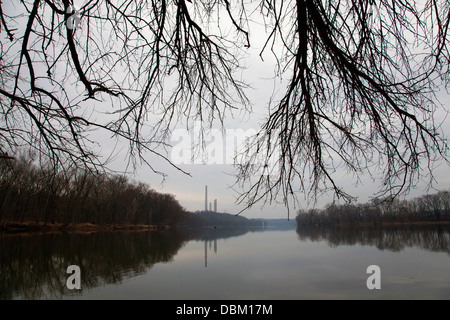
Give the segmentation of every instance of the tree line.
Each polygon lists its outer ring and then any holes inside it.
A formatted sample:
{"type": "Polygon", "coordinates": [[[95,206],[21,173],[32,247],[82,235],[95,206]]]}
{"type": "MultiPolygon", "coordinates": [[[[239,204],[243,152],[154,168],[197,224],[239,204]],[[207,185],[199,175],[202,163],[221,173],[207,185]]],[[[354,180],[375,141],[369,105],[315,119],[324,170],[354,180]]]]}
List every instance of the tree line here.
{"type": "Polygon", "coordinates": [[[409,200],[405,200],[386,198],[375,198],[368,202],[360,204],[356,203],[339,204],[333,203],[328,204],[322,209],[317,209],[299,210],[296,217],[297,225],[322,224],[328,225],[363,224],[377,224],[393,222],[439,222],[450,221],[450,190],[444,190],[433,194],[424,195],[409,200]]]}
{"type": "Polygon", "coordinates": [[[137,225],[141,224],[152,225],[171,225],[181,222],[188,214],[173,195],[160,193],[150,188],[147,184],[134,182],[123,176],[80,169],[57,171],[50,166],[37,166],[32,157],[22,155],[14,159],[8,158],[0,158],[0,221],[58,223],[90,223],[100,225],[137,225]]]}

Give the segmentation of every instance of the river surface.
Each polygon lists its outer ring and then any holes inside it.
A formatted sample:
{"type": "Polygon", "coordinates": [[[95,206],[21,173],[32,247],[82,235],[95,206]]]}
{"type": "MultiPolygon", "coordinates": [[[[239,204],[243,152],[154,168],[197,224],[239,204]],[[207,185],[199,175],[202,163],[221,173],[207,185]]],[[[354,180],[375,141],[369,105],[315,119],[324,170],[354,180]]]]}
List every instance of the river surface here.
{"type": "Polygon", "coordinates": [[[329,299],[450,299],[450,234],[447,228],[418,229],[392,228],[388,230],[376,229],[338,229],[292,228],[243,229],[209,228],[193,230],[184,229],[153,232],[127,232],[79,234],[17,235],[0,235],[0,299],[90,299],[213,300],[217,299],[238,300],[243,299],[260,300],[329,299]],[[82,289],[68,289],[67,280],[76,273],[66,273],[69,265],[80,266],[79,279],[82,289]],[[380,285],[380,289],[369,289],[367,283],[369,277],[380,285]],[[379,266],[379,273],[368,273],[367,268],[373,265],[379,266]]]}

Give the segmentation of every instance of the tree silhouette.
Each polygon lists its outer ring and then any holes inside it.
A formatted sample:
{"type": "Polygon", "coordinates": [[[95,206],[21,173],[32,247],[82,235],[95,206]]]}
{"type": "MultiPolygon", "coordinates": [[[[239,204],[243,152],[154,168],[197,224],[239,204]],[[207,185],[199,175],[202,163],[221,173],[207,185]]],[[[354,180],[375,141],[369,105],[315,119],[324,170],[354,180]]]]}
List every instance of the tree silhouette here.
{"type": "MultiPolygon", "coordinates": [[[[1,21],[3,26],[1,51],[2,65],[0,94],[1,98],[2,125],[0,147],[3,152],[24,145],[28,145],[47,155],[57,164],[66,164],[67,160],[78,165],[99,166],[103,164],[93,144],[97,141],[87,132],[97,129],[105,130],[110,136],[128,142],[130,159],[141,160],[152,166],[142,154],[149,152],[170,161],[161,149],[166,146],[171,124],[180,117],[211,122],[213,118],[223,119],[226,111],[247,102],[243,92],[244,84],[236,79],[233,73],[239,62],[231,47],[237,40],[230,41],[219,34],[209,34],[201,25],[208,10],[209,2],[187,6],[186,1],[109,1],[86,1],[77,9],[70,0],[33,0],[2,6],[1,21]],[[111,105],[107,110],[98,106],[98,102],[109,100],[111,105]]],[[[228,0],[213,5],[215,10],[226,10],[228,16],[245,38],[246,34],[234,20],[228,0]]]]}
{"type": "Polygon", "coordinates": [[[338,196],[348,200],[353,198],[336,183],[335,170],[344,169],[356,175],[382,171],[380,195],[406,192],[428,170],[432,176],[432,160],[444,157],[448,146],[432,116],[439,105],[434,96],[438,88],[448,85],[450,53],[448,48],[450,7],[448,0],[424,0],[422,4],[399,1],[346,0],[342,1],[320,0],[290,1],[261,0],[257,5],[239,1],[178,0],[174,1],[126,0],[87,0],[77,9],[70,0],[23,0],[17,3],[2,4],[0,12],[2,30],[0,86],[1,107],[0,152],[10,154],[27,144],[59,165],[104,166],[94,133],[101,129],[115,139],[129,142],[128,154],[131,162],[142,161],[158,172],[145,155],[150,153],[171,162],[164,152],[173,125],[180,121],[191,123],[200,119],[205,128],[215,119],[224,120],[229,110],[250,107],[245,93],[246,83],[239,78],[240,57],[251,45],[253,21],[262,17],[267,36],[262,52],[272,52],[277,60],[277,76],[288,75],[289,80],[282,98],[270,105],[270,114],[238,169],[238,182],[247,187],[239,201],[249,207],[260,200],[271,201],[281,195],[284,201],[297,192],[308,192],[315,196],[330,189],[338,196]],[[270,174],[267,164],[277,147],[280,151],[275,174],[270,174]],[[265,160],[260,168],[254,164],[261,155],[265,160]],[[110,100],[110,106],[99,103],[110,100]]]}
{"type": "Polygon", "coordinates": [[[336,196],[351,202],[354,198],[339,186],[335,178],[337,169],[355,175],[370,174],[382,181],[378,196],[394,196],[408,191],[415,183],[428,174],[432,182],[432,162],[443,157],[447,150],[446,140],[440,133],[441,129],[432,116],[439,105],[435,96],[436,87],[448,85],[450,56],[448,47],[449,33],[450,5],[448,1],[425,1],[418,3],[399,1],[350,1],[291,1],[279,3],[275,1],[263,1],[260,8],[270,19],[271,32],[267,40],[266,48],[281,44],[284,50],[277,58],[280,63],[280,70],[291,75],[281,100],[275,103],[267,120],[246,155],[247,161],[240,166],[238,174],[241,183],[249,187],[239,200],[249,206],[261,200],[272,201],[281,194],[285,202],[299,190],[311,194],[313,199],[331,189],[336,196]],[[265,150],[267,159],[278,150],[278,167],[272,167],[263,162],[263,168],[254,165],[257,156],[253,150],[265,150]],[[264,173],[255,176],[256,169],[264,173]],[[376,176],[381,171],[381,178],[376,176]]]}

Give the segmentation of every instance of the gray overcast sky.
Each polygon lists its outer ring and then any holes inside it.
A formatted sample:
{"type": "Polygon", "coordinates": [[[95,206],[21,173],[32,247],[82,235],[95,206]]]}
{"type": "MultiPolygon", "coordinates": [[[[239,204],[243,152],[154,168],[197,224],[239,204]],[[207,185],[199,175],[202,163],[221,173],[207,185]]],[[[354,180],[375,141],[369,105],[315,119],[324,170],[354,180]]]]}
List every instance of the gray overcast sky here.
{"type": "MultiPolygon", "coordinates": [[[[161,178],[144,167],[139,168],[136,173],[132,176],[135,180],[147,183],[158,191],[173,194],[188,211],[204,210],[204,195],[205,185],[208,185],[208,201],[218,200],[218,212],[237,213],[244,207],[236,205],[235,201],[241,190],[235,186],[234,168],[231,164],[215,165],[187,164],[179,166],[192,175],[188,176],[173,168],[159,159],[154,160],[161,165],[154,165],[168,175],[163,184],[161,178]]],[[[248,57],[245,64],[247,68],[242,75],[243,79],[253,87],[246,92],[254,108],[251,113],[235,112],[233,117],[227,118],[224,123],[224,129],[240,129],[244,130],[253,129],[258,130],[268,114],[268,105],[271,98],[276,97],[278,91],[283,92],[285,88],[281,80],[275,77],[275,61],[270,52],[264,52],[264,62],[259,56],[260,50],[266,38],[261,31],[260,35],[253,33],[251,52],[248,57]]],[[[379,191],[380,182],[368,177],[360,176],[360,183],[356,184],[356,178],[342,173],[342,178],[338,178],[337,182],[350,194],[357,197],[360,204],[367,201],[379,191]]],[[[283,204],[275,204],[271,205],[260,203],[240,214],[249,218],[288,218],[288,211],[283,204]]],[[[446,120],[443,124],[443,130],[447,137],[450,137],[450,119],[446,119],[446,114],[450,109],[450,94],[442,89],[439,98],[444,107],[435,115],[436,123],[446,120]]],[[[450,168],[446,163],[441,163],[434,172],[435,183],[434,187],[439,190],[450,189],[450,168]]],[[[297,198],[301,201],[298,207],[290,206],[290,218],[294,218],[299,207],[304,209],[313,206],[308,200],[304,194],[299,194],[297,198]]],[[[406,198],[410,198],[437,191],[427,188],[426,181],[408,194],[406,198]]],[[[317,207],[322,207],[333,200],[332,195],[323,195],[316,204],[317,207]]],[[[221,129],[220,125],[216,123],[215,129],[221,129]]]]}
{"type": "MultiPolygon", "coordinates": [[[[181,168],[192,175],[188,176],[162,162],[157,168],[168,174],[167,179],[161,185],[161,178],[152,173],[144,167],[138,169],[133,178],[149,184],[158,191],[174,194],[181,204],[189,211],[204,210],[204,193],[205,185],[208,185],[208,201],[218,200],[218,212],[238,213],[244,206],[237,206],[235,202],[239,189],[235,188],[234,167],[228,164],[218,165],[209,165],[193,164],[181,165],[181,168]]],[[[274,82],[274,63],[269,55],[264,55],[264,62],[257,56],[258,51],[254,50],[255,55],[249,57],[248,68],[244,74],[245,79],[254,87],[247,92],[254,108],[250,114],[236,113],[234,118],[230,118],[225,121],[225,129],[240,129],[244,130],[253,129],[258,130],[267,113],[270,98],[275,90],[284,90],[283,84],[278,80],[274,82]]],[[[377,192],[380,182],[367,177],[361,177],[361,183],[356,185],[354,177],[344,175],[336,181],[349,193],[358,197],[358,202],[362,203],[367,201],[377,192]]],[[[283,204],[271,205],[261,203],[241,213],[244,217],[253,218],[288,218],[288,212],[283,204]]],[[[442,162],[435,170],[435,188],[440,190],[445,189],[450,189],[450,167],[442,162]]],[[[450,119],[445,118],[447,110],[449,110],[450,95],[443,91],[440,95],[441,103],[446,107],[436,114],[436,123],[445,120],[443,129],[448,138],[450,135],[450,119]]],[[[436,190],[428,190],[425,182],[409,193],[406,198],[412,198],[427,193],[434,193],[436,190]]],[[[322,207],[333,200],[332,195],[325,195],[318,200],[317,207],[322,207]]],[[[299,194],[300,207],[304,209],[312,206],[303,194],[299,194]]],[[[290,218],[294,218],[298,207],[291,206],[290,211],[290,218]]],[[[215,128],[220,130],[220,125],[216,124],[215,128]]]]}
{"type": "MultiPolygon", "coordinates": [[[[158,191],[174,194],[181,204],[187,209],[192,211],[204,209],[204,187],[208,185],[208,201],[218,200],[218,211],[222,212],[235,213],[239,212],[244,206],[237,206],[235,202],[240,190],[235,186],[234,167],[228,164],[218,165],[205,165],[195,164],[181,165],[181,168],[192,175],[188,176],[162,162],[157,168],[168,174],[167,179],[161,185],[161,178],[155,175],[144,167],[138,169],[133,178],[149,184],[158,191]]],[[[235,112],[233,118],[227,118],[224,124],[224,129],[258,130],[268,114],[268,105],[272,97],[276,98],[278,90],[284,94],[285,87],[280,78],[275,78],[275,71],[276,61],[268,49],[263,55],[264,61],[260,58],[259,53],[267,36],[261,28],[259,33],[252,33],[251,41],[252,45],[250,53],[245,63],[247,68],[243,73],[242,78],[253,87],[247,91],[253,109],[251,113],[235,112]]],[[[360,203],[368,201],[379,190],[380,182],[367,177],[359,177],[362,182],[356,185],[356,178],[342,173],[342,178],[336,180],[348,193],[357,197],[360,203]]],[[[251,219],[257,217],[266,218],[288,218],[288,211],[283,204],[275,204],[271,205],[260,203],[240,214],[251,219]]],[[[446,112],[450,110],[450,96],[448,92],[442,91],[439,96],[444,108],[435,115],[436,122],[445,121],[443,130],[448,138],[450,135],[450,119],[446,119],[446,112]]],[[[442,162],[435,172],[435,182],[434,187],[440,190],[445,189],[450,189],[450,167],[442,162]]],[[[411,191],[407,198],[417,197],[427,192],[434,194],[435,190],[428,190],[425,182],[411,191]]],[[[304,209],[313,206],[308,200],[304,194],[298,194],[299,206],[304,209]]],[[[333,200],[332,195],[325,195],[318,199],[317,207],[322,207],[333,200]]],[[[295,217],[295,213],[299,207],[290,206],[290,218],[295,217]]],[[[221,129],[220,125],[216,123],[215,129],[221,129]]],[[[252,32],[256,31],[252,26],[252,32]]],[[[178,143],[174,141],[174,145],[178,143]]]]}
{"type": "MultiPolygon", "coordinates": [[[[228,164],[218,165],[206,165],[192,164],[180,166],[192,175],[188,176],[169,165],[161,159],[155,158],[149,158],[150,163],[158,170],[165,172],[168,178],[162,183],[161,177],[155,174],[148,168],[144,166],[137,169],[136,173],[129,176],[134,180],[146,183],[158,191],[173,194],[186,209],[192,211],[204,209],[204,186],[208,185],[209,201],[218,200],[218,210],[222,212],[236,213],[241,210],[243,206],[236,206],[235,202],[240,190],[233,187],[235,179],[232,175],[234,171],[234,166],[228,164]]],[[[265,52],[263,62],[258,55],[265,37],[257,33],[252,33],[252,52],[246,60],[247,69],[242,76],[244,80],[253,86],[247,92],[253,106],[252,113],[235,112],[233,118],[227,118],[224,124],[224,129],[258,130],[268,113],[268,104],[272,96],[279,89],[282,93],[285,88],[280,80],[274,80],[274,73],[275,61],[269,52],[265,52]]],[[[378,190],[379,182],[363,177],[361,184],[355,186],[353,177],[342,176],[337,182],[349,193],[358,197],[358,202],[365,202],[378,190]]],[[[259,217],[268,218],[288,218],[287,209],[282,205],[275,205],[269,206],[262,203],[249,210],[242,212],[243,216],[251,218],[259,217]]],[[[441,190],[450,188],[450,168],[443,163],[435,171],[435,187],[441,190]]],[[[111,165],[114,170],[126,170],[126,158],[120,153],[111,165]]],[[[414,197],[429,192],[433,194],[434,190],[427,190],[425,184],[418,186],[408,197],[414,197]]],[[[105,141],[103,149],[106,153],[114,147],[111,143],[108,136],[102,137],[102,133],[98,133],[98,137],[105,141]]],[[[450,97],[448,93],[442,92],[439,97],[446,109],[450,109],[450,97]]],[[[331,197],[325,196],[319,199],[317,206],[320,207],[332,201],[331,197]]],[[[450,135],[450,120],[446,118],[443,130],[448,138],[450,135]]],[[[299,195],[301,208],[305,208],[310,205],[304,195],[299,195]]],[[[446,110],[441,110],[436,116],[437,123],[444,119],[446,110]]],[[[12,3],[6,1],[3,9],[13,10],[12,3]]],[[[297,208],[292,207],[290,218],[294,217],[297,208]]],[[[126,150],[126,146],[117,146],[117,150],[126,150]]],[[[220,125],[216,124],[213,128],[221,129],[220,125]]],[[[83,1],[75,1],[76,4],[83,1]]],[[[107,101],[104,106],[108,107],[107,101]]]]}

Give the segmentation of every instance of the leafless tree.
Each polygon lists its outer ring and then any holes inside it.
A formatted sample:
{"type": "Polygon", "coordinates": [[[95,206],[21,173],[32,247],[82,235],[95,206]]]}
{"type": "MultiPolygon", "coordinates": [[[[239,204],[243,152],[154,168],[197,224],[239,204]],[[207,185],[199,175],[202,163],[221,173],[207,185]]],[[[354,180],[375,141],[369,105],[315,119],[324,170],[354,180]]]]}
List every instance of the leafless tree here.
{"type": "Polygon", "coordinates": [[[70,0],[24,0],[0,5],[2,32],[0,88],[1,106],[0,151],[14,150],[25,145],[47,155],[56,164],[67,165],[67,160],[77,165],[101,167],[105,162],[101,157],[94,134],[100,129],[113,138],[128,142],[130,159],[143,161],[157,172],[144,153],[151,153],[170,162],[164,151],[171,125],[178,120],[202,120],[205,126],[217,118],[222,121],[228,110],[248,104],[243,92],[245,86],[234,73],[240,66],[234,47],[239,41],[248,46],[248,35],[236,19],[246,14],[242,11],[236,18],[232,13],[233,8],[229,1],[196,1],[190,4],[185,1],[87,0],[77,9],[70,0]],[[214,13],[229,21],[236,32],[231,40],[224,37],[225,30],[207,26],[214,13]],[[110,106],[104,107],[101,103],[110,99],[110,106]]]}
{"type": "Polygon", "coordinates": [[[331,189],[337,196],[349,200],[353,199],[337,182],[338,170],[345,171],[358,177],[362,174],[382,174],[380,195],[404,193],[429,171],[431,179],[433,160],[446,157],[447,145],[433,116],[439,105],[434,96],[437,88],[447,86],[449,78],[449,37],[450,5],[447,0],[425,0],[421,2],[357,0],[293,0],[287,1],[261,0],[256,4],[242,1],[168,0],[87,0],[77,9],[70,0],[22,0],[15,3],[2,4],[0,12],[2,32],[0,86],[1,107],[0,151],[5,153],[27,144],[50,157],[54,163],[62,165],[69,161],[77,165],[100,166],[104,164],[95,136],[100,128],[115,139],[128,141],[130,160],[144,162],[157,171],[145,154],[150,153],[171,162],[163,151],[173,124],[181,120],[189,124],[198,119],[206,127],[216,119],[222,121],[231,109],[250,106],[245,94],[246,84],[239,78],[240,54],[250,47],[253,21],[263,18],[267,38],[261,53],[271,52],[276,56],[278,76],[289,77],[283,96],[270,105],[270,113],[237,172],[238,183],[246,188],[239,201],[249,207],[259,201],[273,201],[280,196],[286,204],[291,195],[305,192],[316,196],[331,189]],[[276,173],[268,174],[268,164],[278,148],[276,173]]]}
{"type": "Polygon", "coordinates": [[[332,1],[325,0],[271,1],[261,1],[261,12],[266,14],[270,33],[264,50],[273,51],[279,62],[279,73],[291,75],[281,99],[272,105],[271,113],[255,140],[238,172],[239,181],[248,188],[239,200],[248,206],[260,201],[272,202],[279,197],[286,203],[299,192],[312,195],[313,201],[324,192],[332,191],[335,196],[351,202],[355,198],[343,189],[336,178],[345,173],[351,178],[367,174],[381,182],[378,197],[393,197],[406,192],[422,178],[427,177],[433,182],[433,160],[445,158],[447,144],[439,123],[435,123],[433,115],[440,105],[435,95],[436,89],[447,87],[449,76],[449,37],[450,5],[448,1],[429,0],[420,2],[398,1],[332,1]],[[267,166],[267,161],[256,167],[257,156],[253,150],[264,150],[267,159],[278,152],[278,167],[267,166]],[[282,54],[275,50],[282,45],[282,54]]]}

